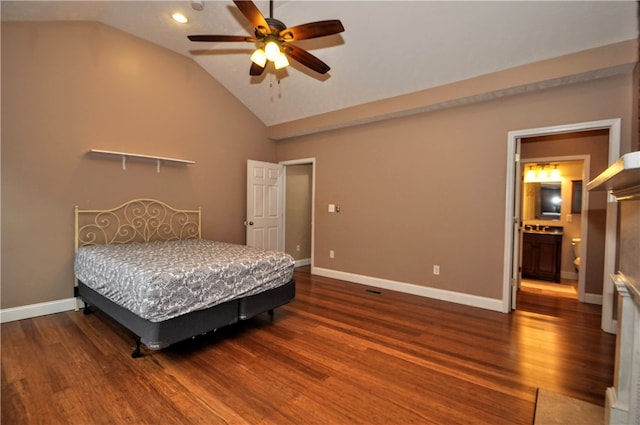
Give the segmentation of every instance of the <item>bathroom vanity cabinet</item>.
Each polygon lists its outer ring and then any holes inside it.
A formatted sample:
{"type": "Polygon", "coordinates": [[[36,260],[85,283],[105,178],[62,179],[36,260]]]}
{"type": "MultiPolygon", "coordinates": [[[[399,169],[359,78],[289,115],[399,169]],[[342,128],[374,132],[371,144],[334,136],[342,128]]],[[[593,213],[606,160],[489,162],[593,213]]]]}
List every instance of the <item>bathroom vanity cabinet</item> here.
{"type": "Polygon", "coordinates": [[[522,255],[522,277],[526,278],[552,281],[559,283],[560,279],[562,240],[562,234],[545,233],[523,232],[522,255]]]}

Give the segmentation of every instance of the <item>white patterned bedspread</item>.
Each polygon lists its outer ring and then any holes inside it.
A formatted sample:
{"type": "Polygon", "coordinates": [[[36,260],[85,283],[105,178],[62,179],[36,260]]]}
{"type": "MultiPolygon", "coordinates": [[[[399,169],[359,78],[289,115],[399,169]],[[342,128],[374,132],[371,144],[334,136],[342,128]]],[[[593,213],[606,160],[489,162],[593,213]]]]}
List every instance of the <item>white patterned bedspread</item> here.
{"type": "Polygon", "coordinates": [[[74,268],[77,279],[122,307],[149,321],[160,322],[193,311],[203,309],[235,299],[259,293],[285,284],[291,279],[295,262],[291,256],[281,252],[261,250],[245,246],[205,240],[191,239],[180,241],[168,241],[141,243],[83,246],[76,252],[74,268]]]}

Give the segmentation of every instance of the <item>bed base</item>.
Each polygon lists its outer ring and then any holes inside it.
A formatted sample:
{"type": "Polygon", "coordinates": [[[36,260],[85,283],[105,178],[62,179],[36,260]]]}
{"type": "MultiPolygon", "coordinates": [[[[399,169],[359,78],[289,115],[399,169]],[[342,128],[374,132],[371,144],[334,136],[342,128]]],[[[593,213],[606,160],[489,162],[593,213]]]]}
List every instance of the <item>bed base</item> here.
{"type": "MultiPolygon", "coordinates": [[[[268,312],[273,319],[273,309],[292,301],[295,296],[295,283],[292,279],[284,285],[256,295],[234,300],[206,309],[185,314],[163,322],[151,322],[118,305],[76,279],[75,296],[84,301],[86,305],[93,306],[101,310],[136,336],[136,348],[131,356],[139,358],[141,344],[152,350],[158,350],[180,341],[268,312]]],[[[75,206],[75,251],[86,245],[181,240],[201,237],[201,210],[183,210],[174,208],[161,201],[143,198],[131,200],[111,209],[101,210],[82,210],[75,206]]]]}
{"type": "Polygon", "coordinates": [[[274,309],[288,303],[295,298],[295,282],[292,278],[287,284],[258,294],[234,300],[205,309],[192,312],[161,322],[152,322],[142,318],[113,302],[87,286],[83,282],[78,282],[77,295],[86,305],[85,309],[92,306],[102,311],[135,335],[136,347],[131,355],[136,358],[141,356],[141,345],[145,345],[149,350],[159,350],[177,342],[210,332],[222,327],[236,323],[241,320],[246,320],[263,313],[267,312],[273,321],[274,309]]]}

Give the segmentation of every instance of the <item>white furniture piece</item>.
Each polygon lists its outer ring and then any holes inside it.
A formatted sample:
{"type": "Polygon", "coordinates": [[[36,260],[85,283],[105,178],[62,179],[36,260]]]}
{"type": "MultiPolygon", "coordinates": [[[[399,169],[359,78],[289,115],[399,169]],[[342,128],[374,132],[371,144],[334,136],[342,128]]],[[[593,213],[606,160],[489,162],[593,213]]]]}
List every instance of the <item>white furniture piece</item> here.
{"type": "Polygon", "coordinates": [[[640,259],[640,152],[627,153],[587,185],[588,190],[607,190],[620,204],[619,238],[618,245],[619,272],[611,276],[611,281],[615,287],[618,302],[617,307],[617,328],[614,385],[606,390],[605,424],[616,425],[630,424],[640,425],[640,259]]]}
{"type": "Polygon", "coordinates": [[[106,155],[113,156],[117,156],[121,157],[122,161],[122,169],[126,171],[126,163],[128,158],[145,159],[152,160],[156,162],[156,167],[158,174],[160,171],[160,166],[162,162],[170,162],[182,164],[195,164],[196,161],[173,158],[150,155],[139,154],[124,152],[112,151],[95,149],[91,149],[89,153],[106,155]]]}

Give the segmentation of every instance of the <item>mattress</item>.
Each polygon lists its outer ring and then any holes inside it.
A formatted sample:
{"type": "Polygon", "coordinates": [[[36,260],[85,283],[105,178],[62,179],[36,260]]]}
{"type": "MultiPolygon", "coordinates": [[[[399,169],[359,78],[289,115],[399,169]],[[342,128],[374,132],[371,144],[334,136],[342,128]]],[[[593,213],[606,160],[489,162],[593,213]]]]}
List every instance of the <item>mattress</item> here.
{"type": "Polygon", "coordinates": [[[159,322],[194,311],[208,308],[231,300],[253,295],[284,285],[291,280],[295,261],[290,255],[275,251],[266,251],[246,246],[199,239],[142,243],[83,246],[76,253],[74,267],[76,278],[90,288],[142,318],[154,322],[159,322]]]}

